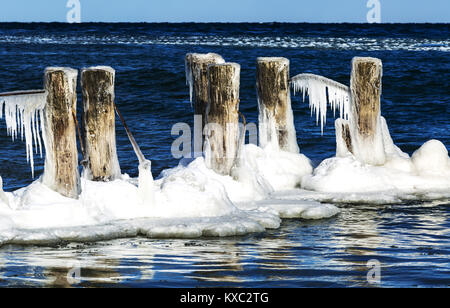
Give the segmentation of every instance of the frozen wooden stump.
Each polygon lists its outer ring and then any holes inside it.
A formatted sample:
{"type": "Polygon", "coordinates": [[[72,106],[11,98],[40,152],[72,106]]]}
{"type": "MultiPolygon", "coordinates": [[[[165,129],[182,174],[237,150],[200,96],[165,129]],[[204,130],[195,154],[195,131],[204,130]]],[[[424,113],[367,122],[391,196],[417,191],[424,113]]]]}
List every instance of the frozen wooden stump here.
{"type": "Polygon", "coordinates": [[[66,68],[50,67],[45,70],[45,88],[48,94],[46,106],[44,110],[44,129],[45,133],[44,140],[46,150],[45,169],[43,179],[43,183],[55,191],[66,197],[77,199],[81,191],[78,164],[78,154],[76,136],[76,128],[73,115],[76,113],[76,106],[77,98],[76,91],[77,77],[78,73],[76,69],[66,68]]]}
{"type": "Polygon", "coordinates": [[[385,163],[385,157],[380,124],[381,109],[382,77],[382,63],[380,59],[370,58],[355,57],[352,62],[351,90],[353,123],[357,130],[358,153],[356,154],[366,163],[377,165],[385,163]]]}
{"type": "Polygon", "coordinates": [[[84,110],[83,115],[83,129],[86,148],[85,158],[86,162],[85,171],[85,175],[89,180],[98,181],[111,181],[117,179],[121,174],[116,148],[116,144],[114,95],[115,70],[110,67],[90,67],[82,70],[81,77],[84,110]]]}
{"type": "Polygon", "coordinates": [[[263,147],[269,144],[274,140],[277,141],[280,149],[285,151],[298,152],[298,147],[296,143],[296,135],[294,127],[291,105],[289,78],[289,67],[290,63],[288,59],[284,58],[264,57],[257,58],[257,92],[258,96],[260,117],[259,122],[260,145],[263,147]]]}
{"type": "Polygon", "coordinates": [[[207,110],[206,143],[206,155],[207,165],[219,174],[229,175],[236,159],[238,146],[239,132],[239,98],[240,76],[240,65],[235,63],[225,63],[223,64],[213,64],[208,66],[208,76],[209,84],[208,88],[209,98],[207,110]]]}
{"type": "Polygon", "coordinates": [[[224,59],[220,55],[213,53],[202,54],[194,53],[190,53],[186,55],[185,63],[186,67],[186,78],[190,88],[190,98],[193,103],[195,115],[202,115],[202,131],[206,123],[206,109],[208,102],[208,80],[207,69],[209,64],[221,64],[225,63],[224,59]]]}

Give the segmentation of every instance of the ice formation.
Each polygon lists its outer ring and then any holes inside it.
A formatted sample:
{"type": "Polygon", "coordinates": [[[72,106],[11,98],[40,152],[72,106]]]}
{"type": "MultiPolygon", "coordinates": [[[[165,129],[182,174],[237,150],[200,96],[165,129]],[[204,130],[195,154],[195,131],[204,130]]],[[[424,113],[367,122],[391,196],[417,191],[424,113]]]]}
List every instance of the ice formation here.
{"type": "Polygon", "coordinates": [[[26,145],[27,160],[31,165],[32,175],[34,178],[34,149],[42,155],[42,144],[40,134],[41,130],[44,134],[43,117],[43,112],[46,102],[47,95],[45,92],[34,94],[27,94],[15,95],[14,92],[9,96],[0,97],[0,118],[3,118],[3,108],[8,134],[14,142],[19,136],[23,140],[25,137],[26,145]]]}
{"type": "MultiPolygon", "coordinates": [[[[259,160],[256,169],[243,169],[237,172],[243,178],[259,178],[259,181],[241,181],[230,176],[219,175],[207,167],[203,158],[199,158],[189,163],[182,161],[178,167],[164,171],[160,178],[154,181],[149,170],[150,165],[141,165],[139,179],[132,179],[125,175],[112,182],[93,182],[82,178],[82,192],[78,200],[63,197],[46,186],[39,180],[27,187],[11,193],[5,193],[8,203],[0,201],[0,244],[11,243],[26,244],[58,242],[62,240],[73,241],[98,240],[133,236],[191,238],[206,236],[226,236],[241,235],[280,227],[280,218],[322,219],[336,215],[340,211],[335,206],[309,200],[303,201],[278,198],[274,199],[270,197],[274,190],[272,184],[276,183],[279,188],[293,189],[300,176],[291,170],[292,181],[279,182],[285,176],[282,170],[271,170],[267,162],[279,159],[287,169],[300,161],[291,153],[279,152],[286,156],[277,157],[275,152],[264,157],[263,150],[253,145],[247,150],[248,144],[244,150],[250,160],[259,160]],[[257,152],[260,157],[251,157],[253,152],[257,152]],[[263,166],[266,170],[258,170],[259,166],[263,166]]],[[[298,167],[299,174],[306,172],[298,167]]]]}
{"type": "Polygon", "coordinates": [[[334,111],[339,107],[340,115],[335,123],[336,131],[336,157],[325,160],[316,168],[312,174],[306,174],[302,177],[300,189],[293,192],[298,200],[313,200],[327,202],[364,203],[382,203],[401,202],[405,200],[420,200],[450,198],[450,160],[447,149],[440,141],[432,140],[426,143],[410,157],[394,144],[386,120],[378,114],[376,129],[372,138],[366,140],[360,136],[351,103],[351,95],[348,87],[323,77],[310,74],[302,74],[290,80],[295,92],[303,92],[303,100],[308,93],[312,113],[316,113],[317,122],[321,121],[322,131],[326,121],[326,114],[329,103],[334,111]]]}
{"type": "MultiPolygon", "coordinates": [[[[361,201],[380,202],[392,200],[413,199],[424,199],[432,195],[436,198],[450,198],[450,160],[447,149],[440,141],[434,140],[428,141],[410,157],[394,144],[385,119],[380,117],[380,129],[378,138],[382,140],[381,150],[385,158],[384,163],[376,165],[365,163],[349,150],[342,136],[342,125],[346,122],[338,118],[336,125],[337,131],[336,137],[337,145],[336,157],[325,160],[314,170],[313,174],[303,177],[301,188],[316,192],[328,193],[328,197],[320,200],[344,200],[361,201]]],[[[358,147],[352,146],[353,151],[358,147]]]]}
{"type": "Polygon", "coordinates": [[[341,119],[349,120],[350,108],[350,89],[346,86],[327,78],[321,76],[310,74],[301,74],[292,78],[291,83],[295,93],[302,92],[303,96],[303,100],[305,100],[307,94],[309,97],[309,102],[312,114],[315,112],[317,125],[320,121],[322,133],[323,133],[326,122],[328,104],[330,105],[335,115],[336,115],[336,110],[339,109],[341,119]]]}
{"type": "Polygon", "coordinates": [[[151,172],[151,163],[149,160],[145,160],[139,164],[138,190],[139,196],[143,204],[151,206],[155,203],[154,196],[154,183],[153,176],[151,172]]]}
{"type": "Polygon", "coordinates": [[[163,171],[159,179],[154,180],[151,171],[151,162],[144,159],[139,166],[139,178],[131,179],[126,174],[111,182],[94,182],[85,178],[81,178],[81,193],[78,200],[63,197],[49,188],[41,178],[29,186],[11,193],[0,193],[0,245],[8,243],[22,244],[51,243],[63,240],[70,241],[93,241],[124,237],[142,236],[164,238],[192,238],[206,236],[233,236],[257,232],[280,227],[281,218],[321,219],[336,216],[340,212],[336,206],[311,200],[303,200],[272,198],[272,194],[279,190],[295,189],[304,177],[312,172],[311,164],[304,155],[281,151],[277,148],[267,147],[263,149],[254,145],[246,145],[243,133],[239,140],[238,158],[230,176],[221,175],[208,168],[205,159],[201,157],[191,161],[182,161],[178,167],[163,171]]]}

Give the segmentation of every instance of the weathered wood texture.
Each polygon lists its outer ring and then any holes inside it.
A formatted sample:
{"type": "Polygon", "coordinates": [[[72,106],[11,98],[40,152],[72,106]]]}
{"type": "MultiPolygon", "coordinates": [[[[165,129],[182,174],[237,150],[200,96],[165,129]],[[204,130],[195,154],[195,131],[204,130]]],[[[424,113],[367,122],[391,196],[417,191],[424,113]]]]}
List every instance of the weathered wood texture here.
{"type": "Polygon", "coordinates": [[[85,159],[87,163],[85,172],[85,176],[89,179],[95,181],[111,181],[117,179],[121,174],[116,148],[116,144],[114,94],[115,71],[110,67],[94,67],[82,69],[81,78],[84,110],[83,115],[83,131],[86,148],[85,159]]]}
{"type": "Polygon", "coordinates": [[[206,123],[206,110],[208,102],[208,78],[207,71],[208,65],[215,64],[221,64],[225,63],[224,59],[220,55],[212,53],[204,54],[190,53],[186,55],[186,69],[188,82],[190,83],[191,99],[193,103],[195,115],[202,115],[202,130],[206,123]]]}
{"type": "Polygon", "coordinates": [[[208,71],[209,89],[208,87],[209,99],[207,109],[207,142],[210,152],[207,151],[207,160],[211,168],[218,173],[225,175],[229,175],[236,159],[238,146],[239,132],[239,98],[240,76],[240,65],[233,63],[226,63],[224,64],[213,64],[208,67],[208,71]]]}
{"type": "Polygon", "coordinates": [[[280,149],[287,151],[289,150],[289,131],[288,126],[293,126],[293,119],[288,118],[289,114],[292,114],[291,107],[289,81],[289,60],[285,58],[270,58],[263,57],[257,59],[257,91],[260,109],[260,142],[263,147],[269,143],[275,138],[277,139],[280,149]],[[275,129],[277,136],[272,136],[273,132],[273,125],[275,125],[275,129]],[[263,123],[270,124],[265,126],[263,123]]]}
{"type": "Polygon", "coordinates": [[[373,137],[377,131],[377,127],[380,114],[380,110],[381,94],[382,90],[381,86],[382,82],[382,64],[379,59],[371,58],[359,58],[357,57],[353,59],[352,68],[351,89],[354,111],[356,111],[358,130],[361,136],[366,137],[373,137]]]}
{"type": "Polygon", "coordinates": [[[382,83],[382,64],[381,60],[374,58],[367,58],[355,57],[352,62],[351,90],[352,110],[352,134],[353,152],[358,159],[365,163],[373,165],[380,165],[384,164],[386,159],[381,128],[381,105],[382,83]]]}
{"type": "Polygon", "coordinates": [[[73,115],[76,111],[77,95],[76,97],[77,70],[69,68],[47,68],[45,72],[45,88],[48,94],[47,98],[47,102],[44,112],[45,134],[44,139],[46,151],[45,169],[44,173],[43,182],[50,188],[64,196],[77,199],[81,190],[78,163],[78,154],[76,136],[76,128],[73,115]]]}
{"type": "Polygon", "coordinates": [[[347,148],[347,150],[351,153],[353,153],[353,148],[352,144],[351,133],[350,128],[348,123],[342,123],[342,138],[347,148]]]}
{"type": "Polygon", "coordinates": [[[340,118],[335,121],[336,141],[337,146],[336,149],[336,153],[337,157],[344,157],[351,153],[353,154],[352,132],[350,126],[349,121],[340,118]]]}

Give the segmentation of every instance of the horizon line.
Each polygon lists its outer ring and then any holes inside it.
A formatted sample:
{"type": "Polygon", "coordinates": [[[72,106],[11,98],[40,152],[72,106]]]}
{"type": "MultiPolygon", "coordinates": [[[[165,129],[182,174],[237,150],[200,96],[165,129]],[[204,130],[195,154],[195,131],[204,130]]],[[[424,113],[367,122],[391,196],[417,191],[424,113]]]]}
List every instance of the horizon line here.
{"type": "Polygon", "coordinates": [[[375,25],[410,24],[424,24],[422,25],[431,24],[450,24],[450,22],[383,22],[379,23],[357,22],[302,22],[280,21],[266,21],[262,22],[254,21],[229,21],[231,22],[223,21],[162,21],[101,21],[97,22],[93,21],[89,21],[77,23],[71,23],[64,21],[1,21],[0,19],[0,23],[11,23],[34,24],[38,23],[43,24],[67,24],[71,25],[90,24],[189,24],[193,23],[198,24],[347,24],[370,25],[375,25]]]}

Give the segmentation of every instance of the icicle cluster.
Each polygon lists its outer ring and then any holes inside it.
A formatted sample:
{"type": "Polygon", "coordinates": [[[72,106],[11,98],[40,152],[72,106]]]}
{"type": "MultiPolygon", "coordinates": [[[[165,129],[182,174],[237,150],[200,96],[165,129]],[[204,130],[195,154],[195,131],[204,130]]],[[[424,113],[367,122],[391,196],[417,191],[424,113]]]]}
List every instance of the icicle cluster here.
{"type": "Polygon", "coordinates": [[[310,74],[301,74],[292,79],[291,84],[294,89],[294,95],[298,92],[303,92],[303,102],[308,94],[310,104],[311,114],[316,113],[316,121],[318,125],[320,119],[322,132],[323,133],[326,122],[328,103],[330,105],[336,117],[336,109],[340,109],[340,118],[347,120],[349,119],[350,107],[350,91],[348,87],[339,83],[321,76],[310,74]]]}
{"type": "Polygon", "coordinates": [[[37,94],[13,95],[4,97],[0,97],[0,118],[3,118],[3,109],[8,134],[14,142],[20,136],[21,140],[26,140],[27,162],[31,164],[32,175],[34,178],[34,157],[33,148],[34,146],[37,154],[39,152],[42,158],[42,144],[40,134],[41,130],[44,134],[43,115],[43,111],[46,103],[47,93],[41,93],[37,94]]]}

